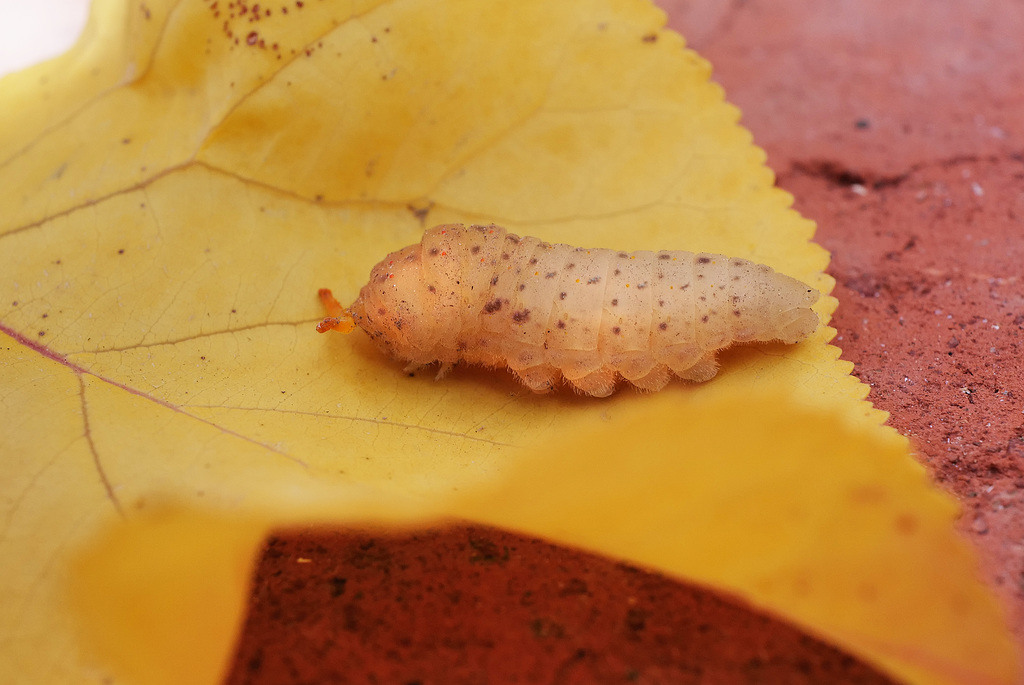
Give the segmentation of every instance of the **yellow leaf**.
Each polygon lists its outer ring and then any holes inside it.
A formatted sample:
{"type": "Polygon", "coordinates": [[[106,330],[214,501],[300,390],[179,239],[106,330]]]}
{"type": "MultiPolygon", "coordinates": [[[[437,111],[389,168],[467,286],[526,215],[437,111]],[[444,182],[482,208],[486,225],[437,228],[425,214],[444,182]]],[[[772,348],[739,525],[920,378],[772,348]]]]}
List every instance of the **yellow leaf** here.
{"type": "MultiPolygon", "coordinates": [[[[392,520],[470,512],[460,494],[514,487],[520,472],[561,435],[580,439],[601,425],[633,427],[632,413],[674,402],[679,407],[715,406],[741,425],[750,419],[745,394],[785,383],[794,407],[833,406],[839,427],[878,435],[884,414],[871,408],[823,327],[803,345],[736,348],[724,355],[721,376],[705,386],[672,385],[655,398],[624,392],[608,400],[531,396],[504,374],[461,369],[439,384],[422,373],[410,379],[361,336],[318,337],[316,288],[330,285],[343,300],[354,297],[373,263],[389,251],[418,240],[424,224],[490,220],[544,239],[597,247],[706,250],[753,258],[829,292],[826,252],[811,242],[813,224],[794,213],[719,89],[708,81],[709,66],[662,27],[664,15],[640,0],[501,3],[483,11],[469,0],[292,4],[258,16],[221,3],[97,2],[87,35],[70,55],[0,81],[0,334],[2,557],[10,562],[0,574],[0,670],[28,683],[83,680],[90,668],[74,648],[65,590],[71,553],[109,522],[146,520],[162,501],[225,510],[244,524],[171,523],[132,528],[83,562],[84,605],[94,609],[128,580],[89,585],[126,560],[124,550],[180,549],[182,565],[205,557],[224,594],[207,597],[226,615],[239,605],[237,564],[266,526],[307,520],[392,520]]],[[[880,621],[866,637],[818,621],[826,608],[750,593],[756,602],[822,631],[847,648],[922,682],[959,682],[956,668],[978,671],[971,661],[924,663],[935,649],[919,642],[887,662],[888,624],[880,621]]],[[[152,630],[122,633],[120,667],[147,682],[213,680],[232,616],[206,633],[208,650],[190,672],[172,673],[158,659],[152,630]]],[[[561,519],[582,502],[602,506],[571,478],[549,482],[555,507],[533,532],[557,536],[561,519]]],[[[992,644],[1002,650],[989,673],[1000,683],[1008,655],[992,607],[978,600],[992,644]]],[[[187,611],[176,611],[159,634],[169,647],[197,636],[187,611]]],[[[605,448],[597,448],[598,477],[614,480],[621,467],[605,448]]],[[[706,472],[708,497],[731,493],[731,481],[706,472]]],[[[650,498],[672,508],[679,495],[656,480],[650,498]]],[[[740,551],[751,535],[723,527],[722,544],[740,551]]],[[[155,605],[157,613],[197,588],[186,582],[155,605]]],[[[602,531],[584,527],[566,541],[594,546],[602,531]]],[[[953,535],[948,526],[922,557],[934,561],[953,535]]],[[[922,520],[949,519],[946,507],[931,500],[922,520]]],[[[981,592],[963,571],[953,579],[973,599],[981,592]]],[[[734,589],[734,578],[705,570],[710,583],[734,589]]],[[[826,296],[816,307],[825,321],[837,303],[826,296]]],[[[699,576],[698,569],[672,566],[669,549],[665,571],[699,576]]],[[[609,543],[596,547],[617,556],[635,552],[609,543]]],[[[126,630],[127,618],[92,624],[126,630]]],[[[891,458],[913,471],[903,447],[891,458]]],[[[856,523],[849,536],[872,534],[856,523]]]]}
{"type": "Polygon", "coordinates": [[[907,458],[904,441],[892,433],[847,427],[834,412],[797,409],[778,391],[702,402],[659,398],[611,426],[554,446],[545,456],[508,478],[498,490],[458,505],[455,512],[469,519],[536,534],[642,564],[718,588],[785,617],[814,634],[857,653],[907,683],[1015,683],[1015,649],[992,596],[973,579],[976,563],[966,543],[950,532],[956,505],[931,487],[922,468],[907,458]]]}

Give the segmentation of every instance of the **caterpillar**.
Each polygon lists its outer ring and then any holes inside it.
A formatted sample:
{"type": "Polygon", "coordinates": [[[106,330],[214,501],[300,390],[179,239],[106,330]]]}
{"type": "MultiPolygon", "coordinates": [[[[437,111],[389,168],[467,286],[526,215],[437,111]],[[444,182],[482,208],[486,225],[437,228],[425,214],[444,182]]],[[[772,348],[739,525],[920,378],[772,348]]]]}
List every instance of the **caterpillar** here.
{"type": "Polygon", "coordinates": [[[818,316],[809,308],[820,298],[817,290],[761,264],[716,254],[677,251],[622,251],[580,248],[512,234],[500,226],[448,224],[428,229],[420,242],[392,253],[372,269],[369,281],[346,311],[326,288],[318,292],[328,314],[316,330],[348,332],[360,326],[387,355],[410,363],[406,371],[439,362],[438,380],[458,362],[508,368],[532,391],[546,394],[562,378],[580,393],[600,397],[611,395],[621,377],[643,391],[661,390],[673,375],[696,383],[717,375],[716,352],[735,343],[778,341],[792,345],[808,337],[818,326],[818,316]]]}

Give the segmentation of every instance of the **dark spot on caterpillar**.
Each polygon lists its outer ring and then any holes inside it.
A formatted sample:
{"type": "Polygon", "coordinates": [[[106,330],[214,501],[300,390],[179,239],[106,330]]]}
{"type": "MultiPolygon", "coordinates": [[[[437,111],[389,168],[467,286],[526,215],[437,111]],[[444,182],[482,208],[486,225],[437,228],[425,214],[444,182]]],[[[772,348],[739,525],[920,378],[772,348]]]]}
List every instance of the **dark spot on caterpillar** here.
{"type": "Polygon", "coordinates": [[[621,328],[617,326],[612,328],[612,333],[618,336],[621,332],[621,328]]]}
{"type": "Polygon", "coordinates": [[[557,274],[557,272],[553,271],[552,272],[548,272],[545,274],[545,278],[548,279],[554,278],[557,274]]]}
{"type": "Polygon", "coordinates": [[[700,264],[707,264],[711,262],[711,259],[708,257],[703,257],[703,256],[697,258],[697,263],[700,264]]]}
{"type": "Polygon", "coordinates": [[[513,234],[507,234],[506,239],[510,242],[517,245],[520,243],[521,239],[517,236],[513,234]]]}
{"type": "Polygon", "coordinates": [[[566,326],[565,322],[561,320],[559,320],[556,325],[558,326],[556,327],[563,330],[566,326]]]}
{"type": "Polygon", "coordinates": [[[481,225],[474,225],[471,227],[477,230],[477,231],[481,233],[485,233],[490,229],[493,224],[489,226],[481,225]]]}
{"type": "Polygon", "coordinates": [[[458,351],[464,351],[468,349],[468,344],[464,341],[460,341],[457,343],[457,347],[458,351]]]}
{"type": "Polygon", "coordinates": [[[436,291],[436,290],[435,286],[431,285],[428,286],[428,291],[431,293],[435,293],[436,291]]]}
{"type": "Polygon", "coordinates": [[[518,291],[522,291],[525,290],[525,284],[520,284],[518,287],[518,291]]]}
{"type": "Polygon", "coordinates": [[[750,264],[746,259],[733,258],[730,262],[732,266],[737,267],[744,267],[750,264]]]}
{"type": "Polygon", "coordinates": [[[740,296],[734,294],[731,298],[732,303],[736,304],[737,303],[741,300],[740,296]]]}
{"type": "Polygon", "coordinates": [[[707,323],[709,321],[709,317],[708,315],[704,315],[701,319],[701,320],[703,323],[707,323]]]}
{"type": "Polygon", "coordinates": [[[617,306],[618,304],[618,300],[617,298],[611,300],[611,305],[613,306],[617,306]]]}
{"type": "Polygon", "coordinates": [[[733,311],[733,315],[737,317],[740,317],[741,315],[741,311],[738,309],[734,309],[733,311]]]}
{"type": "Polygon", "coordinates": [[[378,315],[380,315],[382,316],[386,314],[386,310],[382,307],[379,307],[377,311],[378,315]]]}
{"type": "Polygon", "coordinates": [[[530,309],[525,309],[515,312],[512,316],[512,320],[516,323],[524,323],[529,320],[530,309]]]}
{"type": "Polygon", "coordinates": [[[510,257],[509,253],[505,252],[503,253],[502,254],[502,258],[503,260],[507,260],[511,258],[510,257]]]}
{"type": "Polygon", "coordinates": [[[657,277],[659,280],[664,278],[664,273],[662,272],[658,272],[657,277]]]}
{"type": "Polygon", "coordinates": [[[563,292],[560,293],[559,298],[561,300],[562,300],[566,299],[567,295],[567,293],[563,291],[563,292]]]}
{"type": "Polygon", "coordinates": [[[567,269],[565,270],[570,270],[576,267],[575,263],[568,263],[565,268],[567,269]]]}
{"type": "Polygon", "coordinates": [[[664,253],[659,255],[659,259],[663,260],[667,260],[671,258],[671,254],[664,253]]]}
{"type": "Polygon", "coordinates": [[[577,252],[581,252],[585,250],[585,248],[580,247],[576,247],[575,250],[577,252]]]}
{"type": "Polygon", "coordinates": [[[620,258],[627,258],[629,257],[628,253],[624,252],[620,252],[616,255],[620,258]]]}
{"type": "Polygon", "coordinates": [[[695,277],[697,277],[697,279],[704,279],[704,275],[703,274],[699,274],[695,277]]]}
{"type": "Polygon", "coordinates": [[[739,281],[741,277],[738,275],[732,277],[732,281],[739,281]]]}
{"type": "Polygon", "coordinates": [[[429,249],[429,254],[430,256],[434,256],[438,255],[439,251],[440,250],[436,247],[429,249]]]}
{"type": "Polygon", "coordinates": [[[663,322],[659,324],[659,329],[663,331],[667,330],[668,326],[667,322],[663,322]]]}
{"type": "Polygon", "coordinates": [[[393,320],[393,323],[397,330],[402,330],[403,324],[403,320],[400,318],[393,320]]]}
{"type": "Polygon", "coordinates": [[[490,284],[493,286],[497,284],[499,279],[499,276],[495,275],[497,276],[492,277],[490,284]]]}
{"type": "Polygon", "coordinates": [[[479,253],[481,249],[479,245],[475,245],[471,247],[471,254],[475,255],[479,253]]]}
{"type": "Polygon", "coordinates": [[[680,286],[680,290],[685,290],[691,285],[688,283],[680,286]]]}
{"type": "Polygon", "coordinates": [[[619,269],[615,269],[613,273],[614,276],[616,276],[620,275],[621,271],[619,269]]]}
{"type": "Polygon", "coordinates": [[[703,302],[706,302],[707,297],[703,295],[699,297],[699,300],[703,302]]]}
{"type": "Polygon", "coordinates": [[[529,264],[532,265],[533,265],[537,264],[538,260],[538,259],[534,257],[529,260],[529,264]]]}
{"type": "Polygon", "coordinates": [[[587,282],[588,286],[590,284],[595,284],[599,282],[601,280],[599,276],[594,276],[590,278],[589,278],[587,282]]]}
{"type": "Polygon", "coordinates": [[[665,300],[659,300],[658,303],[659,307],[664,307],[665,302],[663,301],[665,300]]]}
{"type": "Polygon", "coordinates": [[[502,308],[502,302],[500,298],[497,298],[485,304],[483,309],[485,313],[492,314],[498,311],[502,308]]]}

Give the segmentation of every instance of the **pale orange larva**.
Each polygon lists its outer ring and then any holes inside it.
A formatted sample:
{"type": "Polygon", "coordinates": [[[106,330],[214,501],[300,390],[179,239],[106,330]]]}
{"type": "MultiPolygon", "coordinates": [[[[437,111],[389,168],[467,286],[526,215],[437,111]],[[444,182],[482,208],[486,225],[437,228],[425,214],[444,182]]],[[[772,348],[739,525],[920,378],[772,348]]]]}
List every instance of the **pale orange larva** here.
{"type": "Polygon", "coordinates": [[[818,316],[810,309],[820,294],[800,281],[750,261],[713,254],[680,251],[634,252],[581,248],[513,235],[499,226],[465,226],[452,223],[427,230],[421,242],[392,253],[372,269],[369,281],[346,312],[326,289],[319,292],[330,316],[317,327],[321,333],[332,329],[348,332],[357,324],[390,356],[410,362],[410,368],[440,362],[439,379],[458,361],[511,369],[524,384],[537,393],[549,392],[561,377],[581,393],[602,397],[612,393],[620,376],[643,390],[661,390],[673,374],[690,381],[707,381],[717,373],[716,352],[735,343],[770,341],[796,343],[808,337],[818,326],[818,316]]]}

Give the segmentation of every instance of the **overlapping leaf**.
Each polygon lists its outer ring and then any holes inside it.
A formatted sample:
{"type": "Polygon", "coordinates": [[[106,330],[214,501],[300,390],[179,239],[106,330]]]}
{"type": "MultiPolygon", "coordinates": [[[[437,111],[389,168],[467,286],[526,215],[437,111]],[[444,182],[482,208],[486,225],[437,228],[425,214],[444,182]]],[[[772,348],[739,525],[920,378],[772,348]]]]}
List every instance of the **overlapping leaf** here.
{"type": "MultiPolygon", "coordinates": [[[[353,298],[372,264],[389,251],[417,240],[424,225],[449,221],[495,221],[521,233],[588,246],[706,250],[751,257],[829,291],[825,252],[809,242],[814,225],[795,214],[709,75],[709,67],[662,26],[662,14],[642,2],[500,2],[484,12],[471,1],[308,2],[276,7],[191,1],[128,5],[110,0],[96,4],[89,36],[70,55],[0,82],[4,113],[0,128],[0,353],[4,522],[0,552],[14,563],[1,572],[0,671],[20,674],[22,682],[82,680],[85,667],[73,648],[63,592],[70,554],[104,524],[122,518],[141,523],[166,502],[229,512],[242,523],[221,526],[185,515],[198,541],[214,539],[223,565],[246,556],[259,532],[276,522],[462,515],[504,523],[641,561],[742,594],[903,675],[924,682],[965,682],[965,673],[1004,683],[1014,659],[995,611],[971,579],[969,555],[956,545],[954,582],[928,585],[937,592],[962,592],[977,616],[963,625],[996,646],[992,653],[945,653],[921,620],[896,637],[882,615],[904,604],[881,601],[852,628],[827,622],[833,605],[767,594],[750,577],[733,573],[755,529],[724,525],[711,531],[730,553],[689,567],[678,560],[689,533],[650,535],[654,521],[620,505],[623,530],[642,531],[664,555],[648,555],[594,524],[566,525],[581,510],[615,505],[615,490],[588,487],[557,468],[545,482],[543,516],[513,517],[538,453],[577,467],[592,454],[595,480],[649,486],[647,499],[676,514],[733,500],[742,456],[766,472],[790,474],[762,504],[770,508],[819,487],[822,471],[808,466],[822,442],[801,442],[799,425],[780,429],[778,449],[716,448],[691,476],[702,497],[682,507],[678,481],[663,476],[695,456],[662,444],[630,456],[646,465],[634,479],[618,452],[584,441],[598,425],[657,435],[668,405],[702,425],[760,425],[744,395],[784,384],[786,407],[827,406],[833,430],[866,431],[861,448],[875,450],[882,415],[860,400],[867,390],[849,377],[826,328],[798,347],[766,346],[729,351],[719,378],[704,386],[673,385],[655,398],[626,392],[608,400],[530,395],[503,374],[460,369],[443,383],[402,374],[361,336],[325,338],[314,333],[320,285],[353,298]],[[491,518],[467,502],[492,487],[507,494],[491,518]]],[[[93,624],[122,652],[121,667],[143,679],[186,677],[166,669],[197,635],[177,602],[116,598],[142,571],[123,561],[149,556],[146,545],[180,550],[185,565],[189,536],[169,523],[89,558],[83,578],[118,578],[84,592],[84,604],[114,619],[93,624]],[[159,646],[136,626],[149,609],[165,615],[159,646]]],[[[913,556],[949,565],[949,507],[923,494],[919,468],[891,443],[866,483],[887,493],[916,492],[929,535],[913,556]]],[[[186,679],[214,678],[231,620],[215,625],[186,679]]],[[[868,543],[851,548],[851,578],[876,577],[872,557],[892,550],[868,543]]],[[[861,524],[841,498],[842,533],[863,542],[883,523],[861,524]]],[[[243,590],[238,574],[223,572],[215,594],[228,614],[243,590]]],[[[813,528],[835,513],[819,497],[799,512],[813,528]]],[[[858,484],[857,459],[844,455],[829,481],[858,484]]],[[[809,554],[782,549],[779,567],[793,568],[809,554]]],[[[826,576],[826,562],[810,553],[806,574],[826,576]]],[[[173,597],[208,591],[186,582],[173,597]]],[[[826,320],[836,301],[826,297],[817,306],[826,320]]]]}

